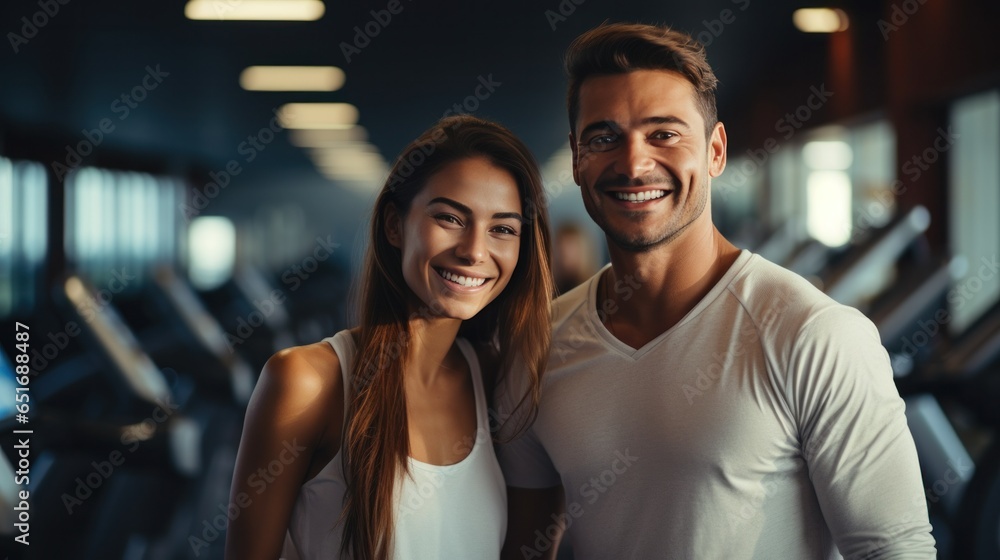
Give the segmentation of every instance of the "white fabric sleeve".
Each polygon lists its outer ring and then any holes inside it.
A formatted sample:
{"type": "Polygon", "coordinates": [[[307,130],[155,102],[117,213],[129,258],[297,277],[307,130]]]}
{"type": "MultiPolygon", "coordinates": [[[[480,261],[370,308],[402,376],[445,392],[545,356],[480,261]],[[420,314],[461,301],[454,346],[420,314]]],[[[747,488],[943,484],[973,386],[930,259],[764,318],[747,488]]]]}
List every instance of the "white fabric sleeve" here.
{"type": "Polygon", "coordinates": [[[515,368],[513,374],[505,377],[498,388],[495,401],[503,427],[498,433],[500,442],[496,447],[496,455],[507,484],[511,487],[536,489],[553,487],[561,484],[561,479],[547,452],[536,435],[533,426],[524,426],[530,412],[530,403],[527,399],[519,408],[518,403],[527,390],[526,374],[515,368]],[[511,432],[518,429],[523,430],[519,435],[511,432]]]}
{"type": "Polygon", "coordinates": [[[514,440],[497,446],[497,456],[508,487],[537,489],[554,487],[561,484],[561,479],[549,456],[531,428],[514,440]]]}
{"type": "Polygon", "coordinates": [[[802,327],[792,347],[786,389],[787,398],[798,423],[801,449],[822,511],[841,554],[848,560],[859,558],[936,558],[916,449],[904,415],[904,404],[894,384],[888,356],[871,321],[853,308],[838,306],[821,311],[802,327]]]}

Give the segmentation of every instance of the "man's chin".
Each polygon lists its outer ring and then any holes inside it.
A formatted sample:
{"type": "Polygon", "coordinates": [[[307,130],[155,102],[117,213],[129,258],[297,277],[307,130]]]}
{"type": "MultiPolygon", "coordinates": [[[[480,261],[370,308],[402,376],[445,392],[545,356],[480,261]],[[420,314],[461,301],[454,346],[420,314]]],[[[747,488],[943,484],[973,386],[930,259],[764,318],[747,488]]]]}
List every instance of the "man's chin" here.
{"type": "Polygon", "coordinates": [[[659,237],[653,237],[646,235],[638,235],[615,231],[610,231],[606,229],[605,233],[610,243],[622,250],[637,253],[642,253],[647,252],[661,245],[665,240],[665,238],[659,237]]]}

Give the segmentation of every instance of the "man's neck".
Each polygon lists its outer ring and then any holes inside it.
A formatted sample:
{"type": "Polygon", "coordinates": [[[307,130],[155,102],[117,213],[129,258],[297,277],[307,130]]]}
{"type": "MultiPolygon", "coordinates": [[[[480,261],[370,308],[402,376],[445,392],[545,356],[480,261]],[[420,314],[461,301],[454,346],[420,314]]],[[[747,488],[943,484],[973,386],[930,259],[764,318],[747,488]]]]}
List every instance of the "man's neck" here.
{"type": "Polygon", "coordinates": [[[609,246],[612,268],[604,275],[598,294],[598,309],[610,331],[618,338],[633,348],[641,347],[679,322],[721,279],[739,256],[740,250],[723,237],[713,226],[686,232],[676,239],[650,251],[640,253],[623,250],[613,245],[609,246]]]}

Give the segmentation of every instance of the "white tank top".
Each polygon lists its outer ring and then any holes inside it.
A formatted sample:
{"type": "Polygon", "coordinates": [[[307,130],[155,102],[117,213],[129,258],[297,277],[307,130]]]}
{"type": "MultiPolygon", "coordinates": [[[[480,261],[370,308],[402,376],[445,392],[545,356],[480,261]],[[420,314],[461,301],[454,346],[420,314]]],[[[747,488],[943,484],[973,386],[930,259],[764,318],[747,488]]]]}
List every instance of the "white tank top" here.
{"type": "MultiPolygon", "coordinates": [[[[468,363],[473,382],[477,413],[477,430],[471,452],[460,463],[444,466],[433,465],[409,458],[410,476],[400,475],[396,485],[394,547],[392,558],[397,560],[440,559],[498,559],[506,532],[507,508],[505,483],[496,458],[489,428],[488,411],[481,373],[475,352],[466,340],[458,338],[457,343],[468,363]]],[[[338,558],[342,537],[342,526],[336,523],[340,515],[346,488],[341,456],[339,452],[318,474],[303,485],[293,508],[282,552],[282,560],[329,560],[338,558]]],[[[345,390],[345,412],[349,401],[350,377],[357,347],[346,329],[325,340],[332,346],[340,361],[345,390]]]]}

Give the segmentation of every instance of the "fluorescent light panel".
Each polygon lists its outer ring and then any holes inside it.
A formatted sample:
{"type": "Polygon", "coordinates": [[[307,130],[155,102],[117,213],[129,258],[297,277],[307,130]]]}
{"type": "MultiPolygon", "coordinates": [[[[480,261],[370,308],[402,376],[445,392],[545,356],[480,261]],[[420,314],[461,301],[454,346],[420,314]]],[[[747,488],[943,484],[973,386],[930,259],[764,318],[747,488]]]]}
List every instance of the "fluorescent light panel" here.
{"type": "Polygon", "coordinates": [[[323,175],[329,178],[340,179],[358,179],[375,180],[379,179],[385,170],[379,168],[363,169],[342,169],[322,166],[317,168],[323,175]]]}
{"type": "Polygon", "coordinates": [[[318,165],[316,168],[324,175],[328,177],[341,178],[360,178],[372,180],[378,180],[386,175],[386,168],[379,166],[348,168],[325,166],[318,165]]]}
{"type": "Polygon", "coordinates": [[[362,126],[354,126],[349,128],[339,129],[307,129],[293,130],[289,132],[290,142],[297,147],[308,148],[324,148],[340,146],[347,144],[367,141],[367,132],[362,126]]]}
{"type": "Polygon", "coordinates": [[[381,181],[379,178],[367,177],[342,177],[324,176],[326,179],[366,197],[371,196],[381,187],[381,181]]]}
{"type": "Polygon", "coordinates": [[[345,74],[340,68],[329,66],[252,66],[245,69],[240,76],[240,84],[243,89],[250,91],[336,91],[344,85],[345,74]]]}
{"type": "Polygon", "coordinates": [[[354,149],[350,150],[312,150],[311,158],[318,166],[325,167],[333,167],[345,169],[380,169],[385,167],[385,162],[381,155],[376,152],[354,149]]]}
{"type": "Polygon", "coordinates": [[[349,147],[334,149],[315,149],[309,151],[311,158],[319,171],[325,176],[333,180],[356,180],[375,181],[380,179],[388,172],[388,167],[382,156],[373,145],[365,143],[359,143],[349,147]]]}
{"type": "Polygon", "coordinates": [[[358,109],[352,105],[345,103],[289,103],[282,106],[279,110],[278,117],[282,126],[287,129],[348,129],[354,126],[358,120],[358,109]]]}
{"type": "Polygon", "coordinates": [[[320,19],[326,10],[322,1],[318,0],[189,0],[185,7],[185,15],[188,19],[197,20],[238,21],[314,21],[320,19]]]}
{"type": "Polygon", "coordinates": [[[846,13],[840,9],[824,8],[804,8],[795,10],[793,14],[793,24],[801,31],[809,33],[832,33],[846,30],[850,24],[846,13]]]}

